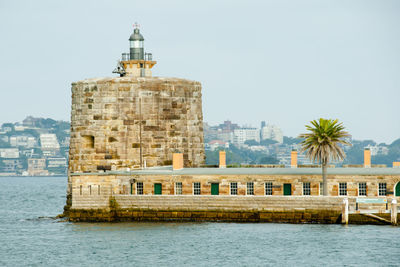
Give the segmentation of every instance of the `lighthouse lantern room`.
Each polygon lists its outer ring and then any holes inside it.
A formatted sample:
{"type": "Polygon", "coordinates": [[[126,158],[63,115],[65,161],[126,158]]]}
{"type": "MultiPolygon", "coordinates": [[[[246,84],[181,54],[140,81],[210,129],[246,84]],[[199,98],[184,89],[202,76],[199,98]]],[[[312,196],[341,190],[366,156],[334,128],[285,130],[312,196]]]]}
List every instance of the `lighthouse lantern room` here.
{"type": "Polygon", "coordinates": [[[152,77],[152,72],[151,70],[157,62],[152,60],[152,53],[144,53],[144,39],[139,29],[139,26],[136,22],[134,25],[134,30],[129,39],[130,50],[129,53],[123,53],[121,61],[118,61],[118,66],[114,69],[113,73],[117,73],[121,76],[148,77],[152,77]]]}

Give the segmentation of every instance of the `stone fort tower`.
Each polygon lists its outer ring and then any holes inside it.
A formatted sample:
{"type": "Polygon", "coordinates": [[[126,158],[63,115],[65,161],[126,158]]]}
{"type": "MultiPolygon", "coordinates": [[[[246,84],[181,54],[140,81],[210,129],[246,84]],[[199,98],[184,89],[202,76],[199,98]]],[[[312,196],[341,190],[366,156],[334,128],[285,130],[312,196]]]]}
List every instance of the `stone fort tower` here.
{"type": "Polygon", "coordinates": [[[170,78],[152,77],[151,69],[157,62],[152,60],[152,55],[144,52],[144,39],[137,26],[129,39],[130,45],[130,53],[124,53],[114,73],[118,73],[120,77],[88,79],[72,83],[71,135],[69,157],[69,172],[124,171],[135,168],[171,165],[173,152],[183,152],[184,167],[197,167],[204,164],[203,123],[201,86],[200,82],[177,78],[170,78]]]}

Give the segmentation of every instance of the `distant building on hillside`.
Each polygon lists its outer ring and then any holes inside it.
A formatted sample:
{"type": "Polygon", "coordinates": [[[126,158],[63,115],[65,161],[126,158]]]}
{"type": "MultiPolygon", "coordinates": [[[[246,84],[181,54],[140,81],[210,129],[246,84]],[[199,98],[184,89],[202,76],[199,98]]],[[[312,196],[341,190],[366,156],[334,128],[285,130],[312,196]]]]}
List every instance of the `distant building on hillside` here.
{"type": "Polygon", "coordinates": [[[10,132],[14,130],[14,125],[11,123],[6,123],[2,124],[1,130],[4,132],[10,132]]]}
{"type": "Polygon", "coordinates": [[[251,140],[258,142],[260,141],[260,138],[259,129],[250,127],[246,127],[246,128],[235,129],[233,135],[233,142],[234,144],[239,146],[244,144],[246,141],[251,140]]]}
{"type": "Polygon", "coordinates": [[[388,155],[389,151],[388,147],[384,146],[374,145],[375,146],[369,145],[364,148],[368,148],[371,152],[371,156],[384,155],[388,155]]]}
{"type": "Polygon", "coordinates": [[[28,128],[26,127],[25,126],[16,124],[14,127],[14,130],[17,131],[21,132],[26,130],[28,128]]]}
{"type": "Polygon", "coordinates": [[[18,148],[0,148],[0,157],[3,158],[15,159],[19,158],[19,152],[18,148]]]}
{"type": "Polygon", "coordinates": [[[48,156],[55,156],[59,150],[60,149],[60,145],[55,134],[41,134],[40,136],[40,140],[41,146],[43,153],[43,155],[48,156]]]}
{"type": "Polygon", "coordinates": [[[218,140],[222,140],[224,142],[232,142],[233,136],[233,132],[227,130],[223,130],[219,129],[218,130],[216,134],[216,139],[218,140]]]}
{"type": "Polygon", "coordinates": [[[210,149],[212,151],[213,151],[219,148],[223,148],[225,149],[229,148],[229,143],[227,142],[225,142],[221,140],[213,140],[209,142],[208,142],[206,147],[210,149]]]}
{"type": "Polygon", "coordinates": [[[236,129],[237,129],[241,128],[236,124],[233,124],[231,121],[227,120],[226,122],[225,120],[223,124],[219,124],[218,128],[222,130],[229,131],[227,132],[232,132],[236,129]]]}
{"type": "Polygon", "coordinates": [[[48,158],[48,161],[47,168],[66,168],[67,166],[67,159],[64,157],[58,157],[54,158],[48,158]]]}
{"type": "Polygon", "coordinates": [[[17,136],[12,136],[9,138],[9,142],[12,147],[21,147],[32,148],[37,146],[37,142],[36,138],[32,136],[19,135],[17,136]]]}
{"type": "Polygon", "coordinates": [[[283,143],[283,134],[281,128],[275,125],[272,125],[268,124],[268,125],[263,127],[261,130],[261,140],[270,139],[277,141],[279,143],[283,143]]]}
{"type": "Polygon", "coordinates": [[[64,147],[69,147],[70,139],[69,135],[68,137],[65,137],[65,139],[61,141],[61,146],[64,147]]]}
{"type": "Polygon", "coordinates": [[[31,116],[29,116],[25,118],[22,122],[23,125],[26,126],[30,127],[34,127],[37,120],[37,119],[31,116]]]}
{"type": "Polygon", "coordinates": [[[11,174],[9,175],[14,175],[23,168],[22,162],[20,159],[16,158],[10,158],[6,159],[2,159],[1,162],[0,172],[7,173],[11,174]]]}
{"type": "MultiPolygon", "coordinates": [[[[282,164],[287,166],[290,167],[291,161],[291,150],[289,151],[277,154],[277,159],[279,160],[279,164],[282,164]]],[[[307,157],[306,157],[304,153],[299,153],[297,157],[297,160],[298,164],[302,164],[307,165],[313,164],[313,162],[307,157]]]]}
{"type": "Polygon", "coordinates": [[[28,175],[32,176],[41,175],[48,175],[48,171],[44,169],[46,169],[46,159],[42,158],[32,158],[28,159],[28,175]]]}

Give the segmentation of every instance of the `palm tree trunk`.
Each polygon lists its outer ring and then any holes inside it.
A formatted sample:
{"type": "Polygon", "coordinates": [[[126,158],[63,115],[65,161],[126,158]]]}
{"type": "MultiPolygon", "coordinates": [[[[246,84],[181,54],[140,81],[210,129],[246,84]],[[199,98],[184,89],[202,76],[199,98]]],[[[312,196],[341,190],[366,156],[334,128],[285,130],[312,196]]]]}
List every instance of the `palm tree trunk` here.
{"type": "Polygon", "coordinates": [[[324,196],[328,196],[329,195],[328,191],[327,174],[327,165],[326,163],[322,163],[322,169],[323,185],[323,194],[324,196]]]}

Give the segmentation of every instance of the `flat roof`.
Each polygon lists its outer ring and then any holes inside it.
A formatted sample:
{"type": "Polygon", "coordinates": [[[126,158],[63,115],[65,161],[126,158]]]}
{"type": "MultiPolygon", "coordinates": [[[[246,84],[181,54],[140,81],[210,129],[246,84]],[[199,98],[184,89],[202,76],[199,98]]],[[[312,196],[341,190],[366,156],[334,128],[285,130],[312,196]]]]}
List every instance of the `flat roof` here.
{"type": "MultiPolygon", "coordinates": [[[[72,176],[87,175],[322,175],[322,171],[321,168],[186,168],[179,170],[172,170],[171,166],[166,167],[150,168],[141,170],[121,171],[91,172],[93,173],[71,173],[72,176]]],[[[400,175],[400,168],[328,168],[327,173],[331,175],[400,175]]]]}

